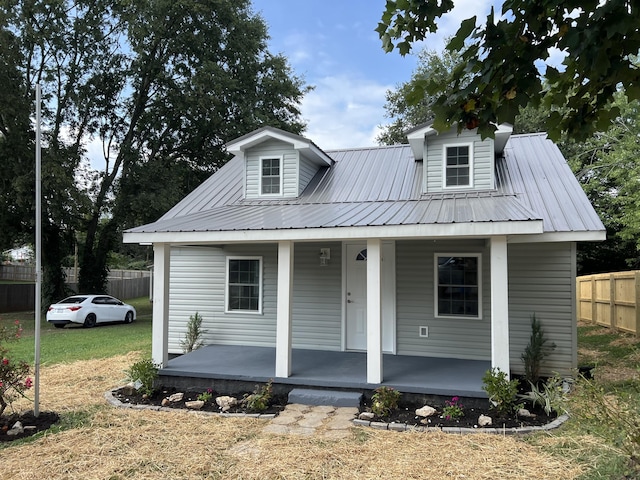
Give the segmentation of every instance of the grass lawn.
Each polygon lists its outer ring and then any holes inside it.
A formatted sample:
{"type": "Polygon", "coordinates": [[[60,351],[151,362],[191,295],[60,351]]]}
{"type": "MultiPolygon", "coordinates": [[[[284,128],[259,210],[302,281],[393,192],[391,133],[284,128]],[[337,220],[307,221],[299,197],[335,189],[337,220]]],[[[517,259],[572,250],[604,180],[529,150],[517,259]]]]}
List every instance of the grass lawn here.
{"type": "MultiPolygon", "coordinates": [[[[94,328],[86,329],[79,325],[67,326],[60,330],[47,322],[44,314],[41,320],[41,365],[49,365],[61,363],[69,363],[81,360],[104,358],[126,353],[132,351],[139,351],[151,355],[151,320],[152,306],[147,297],[125,301],[135,307],[137,312],[137,320],[131,324],[112,323],[108,324],[99,324],[94,328]]],[[[16,320],[20,321],[23,328],[22,338],[18,341],[7,345],[13,357],[33,363],[35,347],[35,316],[33,312],[25,312],[0,314],[0,326],[12,326],[16,320]]]]}

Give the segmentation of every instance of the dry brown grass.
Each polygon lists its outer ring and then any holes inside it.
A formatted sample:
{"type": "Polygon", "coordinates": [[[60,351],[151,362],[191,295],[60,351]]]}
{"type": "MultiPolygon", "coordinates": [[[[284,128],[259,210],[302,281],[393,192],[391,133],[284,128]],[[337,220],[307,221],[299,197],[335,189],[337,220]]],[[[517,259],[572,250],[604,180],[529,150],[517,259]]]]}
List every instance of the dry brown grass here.
{"type": "Polygon", "coordinates": [[[0,479],[165,479],[229,478],[236,479],[319,479],[330,478],[353,479],[389,478],[456,479],[573,479],[582,472],[582,467],[571,460],[547,454],[544,447],[530,445],[517,438],[481,434],[460,436],[437,433],[395,432],[353,428],[350,438],[330,440],[314,436],[273,435],[263,432],[265,420],[219,418],[184,412],[135,411],[112,408],[103,400],[103,392],[121,382],[124,370],[139,357],[135,354],[114,358],[43,368],[41,390],[42,410],[53,410],[63,413],[94,408],[95,412],[85,426],[47,435],[32,442],[2,449],[0,467],[0,479]]]}

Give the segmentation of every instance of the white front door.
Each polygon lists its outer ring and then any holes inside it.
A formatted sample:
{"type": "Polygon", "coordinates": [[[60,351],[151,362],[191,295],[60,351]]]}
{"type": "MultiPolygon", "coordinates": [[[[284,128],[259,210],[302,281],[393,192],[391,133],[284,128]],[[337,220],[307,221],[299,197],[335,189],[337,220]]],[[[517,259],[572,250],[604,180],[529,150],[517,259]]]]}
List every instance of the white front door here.
{"type": "MultiPolygon", "coordinates": [[[[356,350],[367,351],[367,256],[366,243],[346,244],[346,290],[345,294],[346,302],[346,339],[345,346],[347,350],[356,350]]],[[[383,351],[389,353],[395,353],[395,244],[391,242],[383,242],[382,249],[383,258],[382,271],[382,333],[383,351]]]]}
{"type": "Polygon", "coordinates": [[[367,274],[366,249],[366,244],[347,244],[346,249],[346,350],[366,350],[367,344],[367,298],[366,291],[367,285],[366,278],[367,274]]]}

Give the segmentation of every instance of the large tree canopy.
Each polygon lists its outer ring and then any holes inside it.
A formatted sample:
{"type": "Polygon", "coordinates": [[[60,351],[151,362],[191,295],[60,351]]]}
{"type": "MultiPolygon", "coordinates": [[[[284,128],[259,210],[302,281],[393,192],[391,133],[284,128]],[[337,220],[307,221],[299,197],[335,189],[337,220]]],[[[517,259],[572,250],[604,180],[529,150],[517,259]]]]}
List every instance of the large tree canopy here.
{"type": "Polygon", "coordinates": [[[0,200],[9,210],[0,214],[0,233],[6,229],[5,245],[19,234],[31,233],[33,169],[32,127],[29,117],[33,110],[33,89],[38,82],[42,85],[44,135],[43,168],[46,223],[52,227],[46,236],[45,251],[58,247],[57,262],[65,249],[70,250],[74,239],[80,240],[80,289],[90,292],[104,289],[108,252],[114,248],[121,228],[153,220],[226,161],[224,143],[267,123],[298,133],[304,128],[297,105],[307,90],[302,79],[292,73],[286,59],[268,52],[266,23],[252,11],[248,0],[0,0],[0,150],[2,165],[11,176],[2,175],[0,200]],[[89,162],[88,150],[89,141],[102,143],[101,170],[77,183],[82,168],[89,162]]]}
{"type": "MultiPolygon", "coordinates": [[[[481,24],[475,17],[465,19],[446,48],[455,52],[461,52],[462,62],[452,73],[453,88],[439,95],[432,107],[436,115],[434,126],[441,131],[456,123],[459,129],[478,127],[482,135],[491,135],[497,123],[513,123],[520,108],[532,102],[535,106],[542,101],[550,108],[547,129],[552,138],[558,138],[563,131],[573,138],[583,139],[596,130],[606,130],[610,122],[618,116],[619,110],[612,102],[614,93],[623,87],[629,99],[640,99],[640,70],[633,62],[640,49],[640,5],[630,0],[587,1],[543,0],[506,0],[498,17],[493,9],[481,24]],[[561,68],[545,64],[553,50],[565,55],[561,68]],[[546,80],[543,86],[542,75],[546,80]]],[[[453,8],[454,0],[388,0],[377,30],[386,52],[397,48],[403,56],[410,51],[412,43],[427,38],[428,34],[436,32],[438,19],[453,8]]],[[[438,83],[426,79],[416,85],[409,101],[418,102],[426,95],[438,93],[438,83]]]]}

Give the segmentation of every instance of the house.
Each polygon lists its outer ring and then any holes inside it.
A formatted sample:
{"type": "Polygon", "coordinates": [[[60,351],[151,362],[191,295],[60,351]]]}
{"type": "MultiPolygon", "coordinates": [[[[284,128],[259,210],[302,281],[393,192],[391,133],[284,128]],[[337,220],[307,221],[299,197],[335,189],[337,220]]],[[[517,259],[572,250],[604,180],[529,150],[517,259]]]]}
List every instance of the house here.
{"type": "Polygon", "coordinates": [[[226,145],[233,158],[156,222],[125,231],[124,242],[152,244],[155,252],[152,359],[170,369],[170,355],[182,353],[181,344],[189,317],[197,311],[204,317],[205,344],[233,349],[261,348],[273,354],[264,366],[276,382],[294,382],[297,366],[305,358],[320,370],[328,360],[309,360],[314,354],[355,354],[350,361],[361,371],[363,386],[394,383],[393,375],[406,368],[399,365],[389,376],[385,367],[399,358],[431,366],[454,383],[436,391],[456,393],[455,377],[476,364],[475,382],[490,365],[512,374],[524,372],[521,354],[529,340],[531,315],[535,314],[556,347],[543,364],[543,373],[569,374],[576,366],[575,282],[576,270],[576,242],[604,240],[605,229],[557,147],[543,134],[513,135],[511,126],[501,125],[493,138],[482,139],[476,130],[440,134],[427,123],[408,132],[408,145],[324,151],[309,139],[267,126],[239,138],[226,145]],[[441,373],[448,364],[459,364],[458,373],[441,373]]]}

